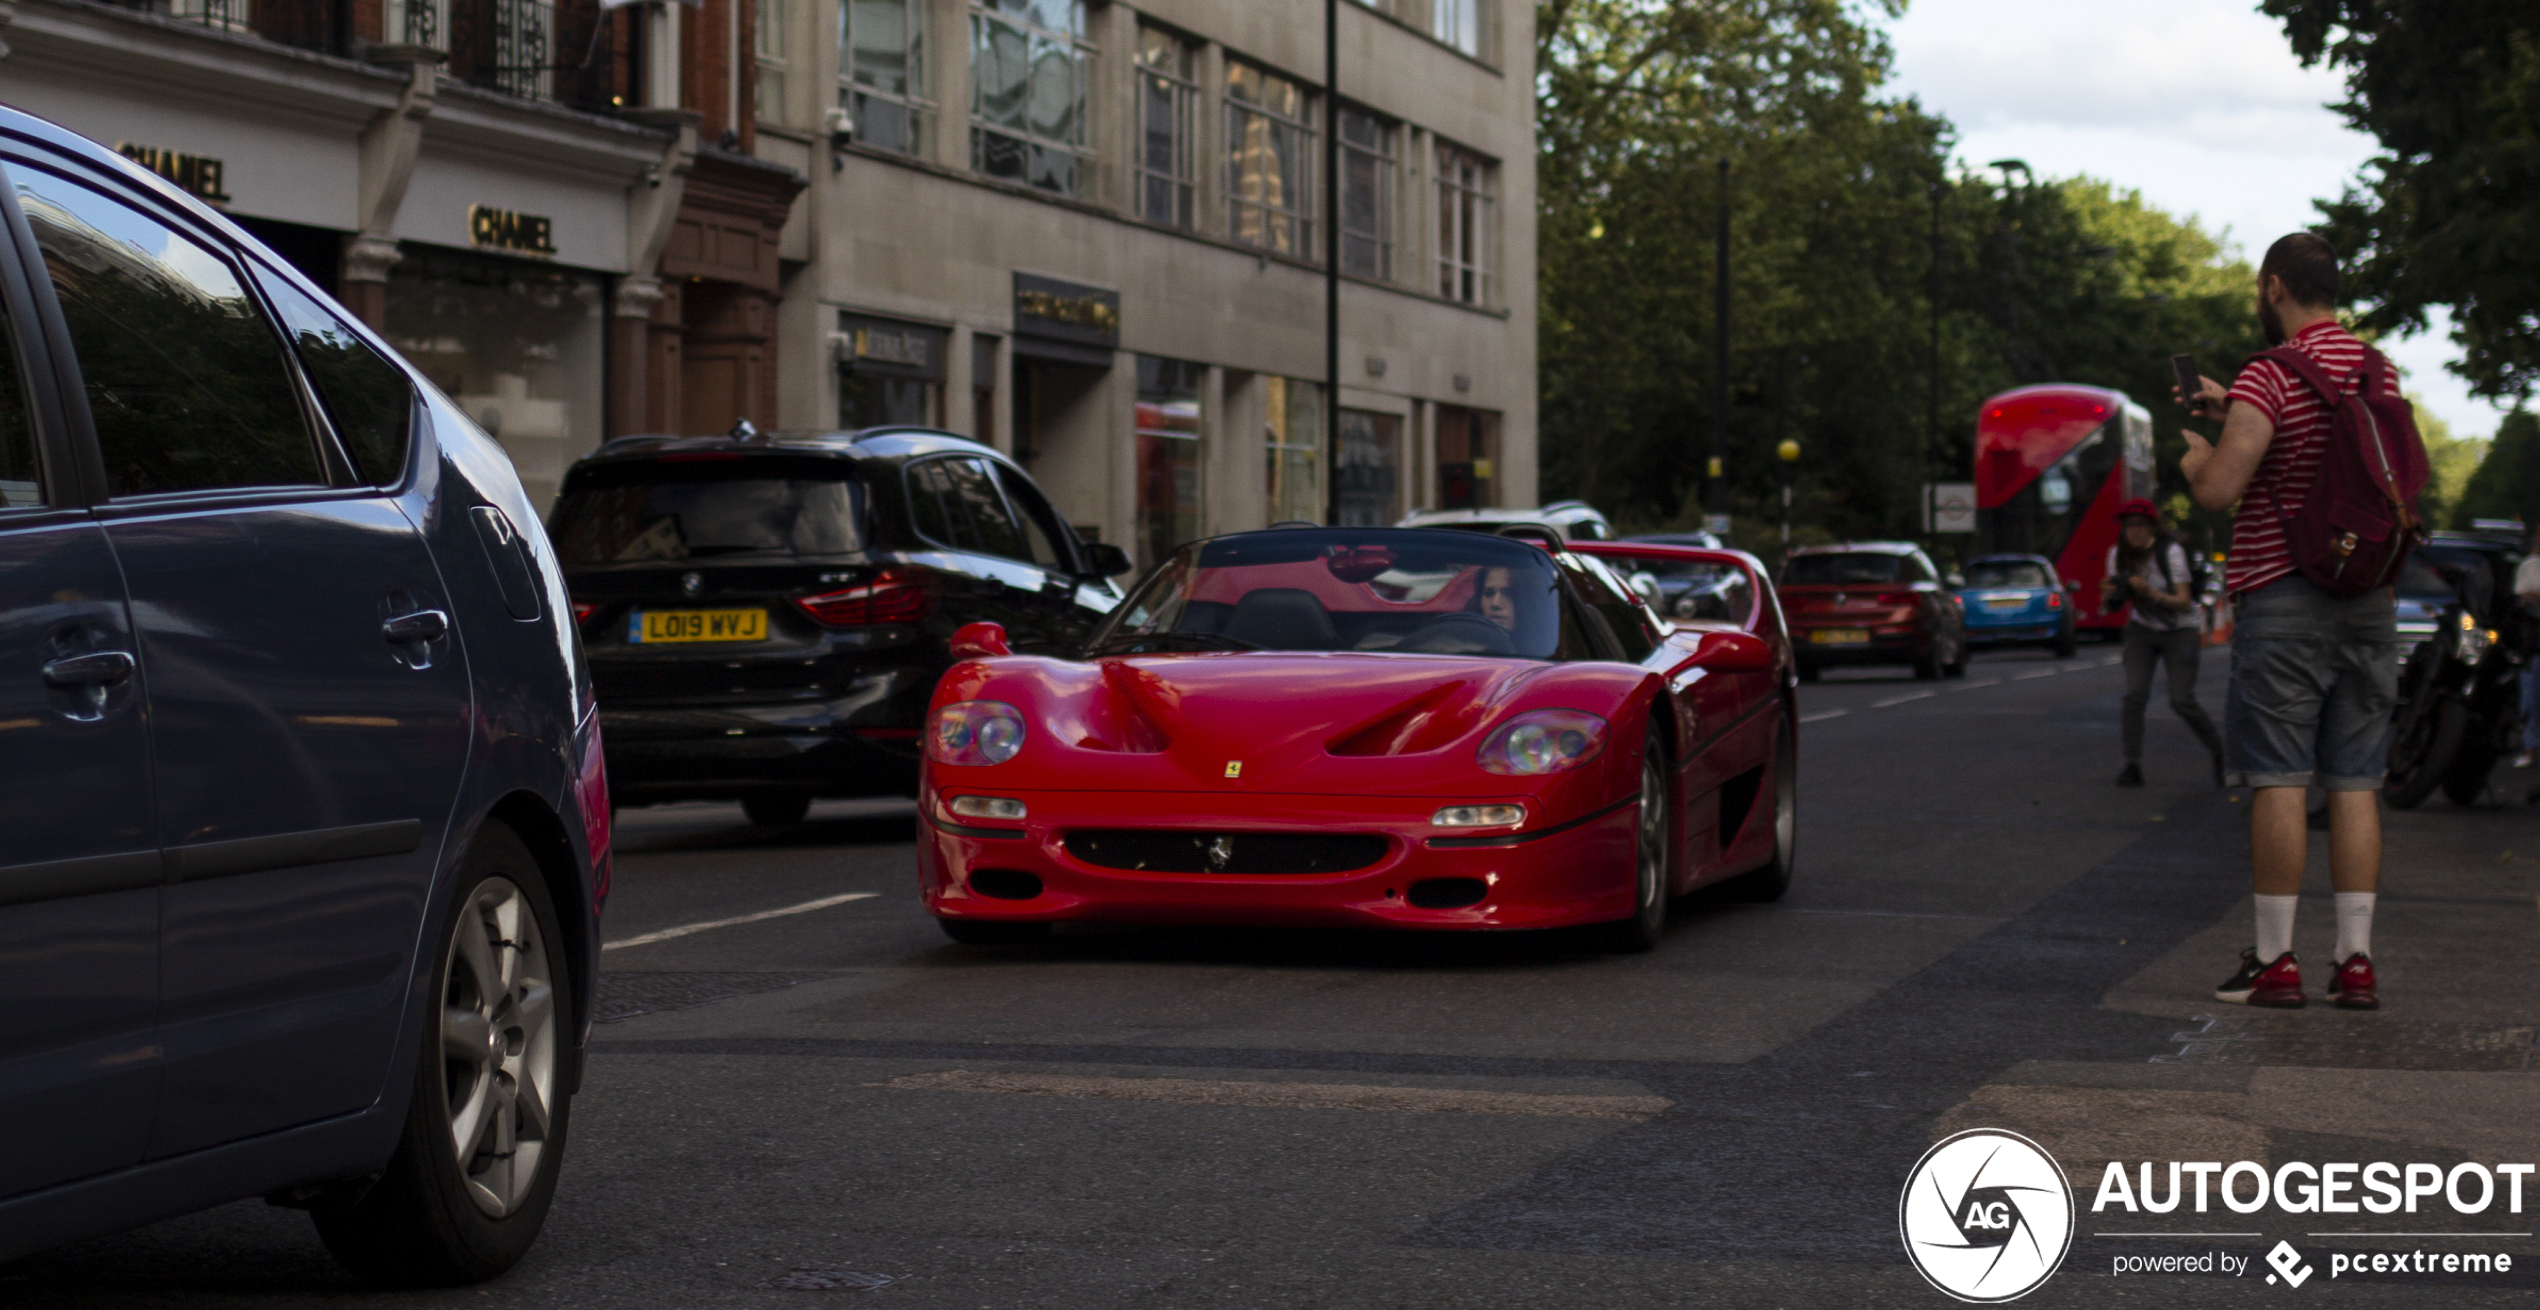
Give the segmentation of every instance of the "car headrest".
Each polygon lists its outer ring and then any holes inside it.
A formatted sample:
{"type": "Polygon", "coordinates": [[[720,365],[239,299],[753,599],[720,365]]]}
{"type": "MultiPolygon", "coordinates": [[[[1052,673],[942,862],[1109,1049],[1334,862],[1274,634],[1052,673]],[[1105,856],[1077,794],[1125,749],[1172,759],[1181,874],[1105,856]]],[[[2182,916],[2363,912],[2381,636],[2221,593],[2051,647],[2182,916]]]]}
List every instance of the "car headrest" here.
{"type": "Polygon", "coordinates": [[[1246,593],[1236,605],[1223,630],[1226,636],[1266,650],[1329,650],[1338,644],[1337,632],[1328,612],[1311,592],[1293,588],[1259,588],[1246,593]]]}

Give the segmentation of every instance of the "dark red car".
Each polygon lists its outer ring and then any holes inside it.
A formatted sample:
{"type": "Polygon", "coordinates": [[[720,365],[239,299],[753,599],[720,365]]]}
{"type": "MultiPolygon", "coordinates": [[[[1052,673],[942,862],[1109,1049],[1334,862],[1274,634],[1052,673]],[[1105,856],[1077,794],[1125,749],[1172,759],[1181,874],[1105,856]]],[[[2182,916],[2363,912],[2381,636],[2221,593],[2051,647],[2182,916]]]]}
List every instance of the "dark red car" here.
{"type": "Polygon", "coordinates": [[[1778,587],[1801,679],[1814,680],[1825,667],[1841,665],[1906,665],[1922,680],[1964,675],[1968,651],[1961,600],[1918,546],[1903,542],[1863,542],[1807,547],[1795,551],[1784,566],[1778,587]]]}
{"type": "Polygon", "coordinates": [[[1745,571],[1756,602],[1740,620],[1690,623],[1667,635],[1638,595],[1599,563],[1557,544],[1445,530],[1298,528],[1231,535],[1187,544],[1146,579],[1075,659],[1009,655],[992,624],[965,630],[966,661],[948,671],[933,696],[921,782],[923,903],[958,942],[1027,940],[1067,920],[1505,930],[1605,923],[1621,949],[1654,945],[1671,895],[1737,875],[1767,899],[1788,885],[1794,844],[1796,735],[1791,659],[1757,561],[1735,552],[1695,552],[1745,571]]]}

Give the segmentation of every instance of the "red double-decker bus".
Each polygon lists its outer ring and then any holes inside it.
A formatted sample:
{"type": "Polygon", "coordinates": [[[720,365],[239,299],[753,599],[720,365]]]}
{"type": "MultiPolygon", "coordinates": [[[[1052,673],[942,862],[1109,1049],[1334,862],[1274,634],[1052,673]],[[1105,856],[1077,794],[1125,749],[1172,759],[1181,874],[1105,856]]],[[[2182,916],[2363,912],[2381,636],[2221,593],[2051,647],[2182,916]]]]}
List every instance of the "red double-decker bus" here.
{"type": "Polygon", "coordinates": [[[2150,416],[2120,392],[2078,385],[2045,384],[2008,391],[1986,401],[1979,412],[1975,461],[1978,552],[2039,555],[2054,561],[2062,579],[2078,584],[2076,615],[2080,629],[2117,632],[2125,620],[2124,612],[2102,613],[2099,594],[2108,551],[2119,535],[2113,511],[2131,497],[2152,497],[2156,488],[2150,416]]]}

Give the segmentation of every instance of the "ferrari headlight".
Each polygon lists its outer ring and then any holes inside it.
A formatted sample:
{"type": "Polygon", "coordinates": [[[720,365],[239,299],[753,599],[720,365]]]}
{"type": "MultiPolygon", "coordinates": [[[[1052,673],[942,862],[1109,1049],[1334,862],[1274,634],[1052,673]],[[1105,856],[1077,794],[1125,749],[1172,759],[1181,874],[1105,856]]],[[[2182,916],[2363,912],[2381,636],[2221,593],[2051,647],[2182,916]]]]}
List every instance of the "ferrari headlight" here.
{"type": "Polygon", "coordinates": [[[1015,757],[1024,742],[1027,730],[1021,713],[1011,705],[995,701],[965,701],[944,706],[936,711],[927,738],[930,758],[947,765],[981,766],[998,764],[1015,757]]]}
{"type": "Polygon", "coordinates": [[[1433,814],[1432,826],[1444,828],[1501,827],[1516,826],[1524,820],[1525,812],[1523,806],[1507,804],[1444,806],[1433,814]]]}
{"type": "Polygon", "coordinates": [[[1605,719],[1587,712],[1550,708],[1519,714],[1490,734],[1478,752],[1478,764],[1487,772],[1506,775],[1531,776],[1571,770],[1586,764],[1601,751],[1609,727],[1605,719]]]}

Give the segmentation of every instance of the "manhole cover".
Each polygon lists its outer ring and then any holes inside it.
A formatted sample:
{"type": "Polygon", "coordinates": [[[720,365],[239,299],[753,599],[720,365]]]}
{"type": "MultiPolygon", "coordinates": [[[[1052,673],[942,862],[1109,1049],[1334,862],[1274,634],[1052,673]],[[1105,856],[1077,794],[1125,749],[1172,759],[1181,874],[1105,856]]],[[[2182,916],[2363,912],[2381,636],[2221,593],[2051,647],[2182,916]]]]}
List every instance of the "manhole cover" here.
{"type": "Polygon", "coordinates": [[[791,1290],[841,1290],[858,1291],[878,1289],[895,1281],[894,1276],[875,1272],[844,1270],[797,1269],[774,1280],[773,1287],[791,1290]]]}
{"type": "Polygon", "coordinates": [[[825,972],[779,972],[611,971],[599,975],[594,1008],[594,1021],[608,1024],[648,1013],[689,1008],[735,997],[784,989],[831,975],[825,972]]]}

